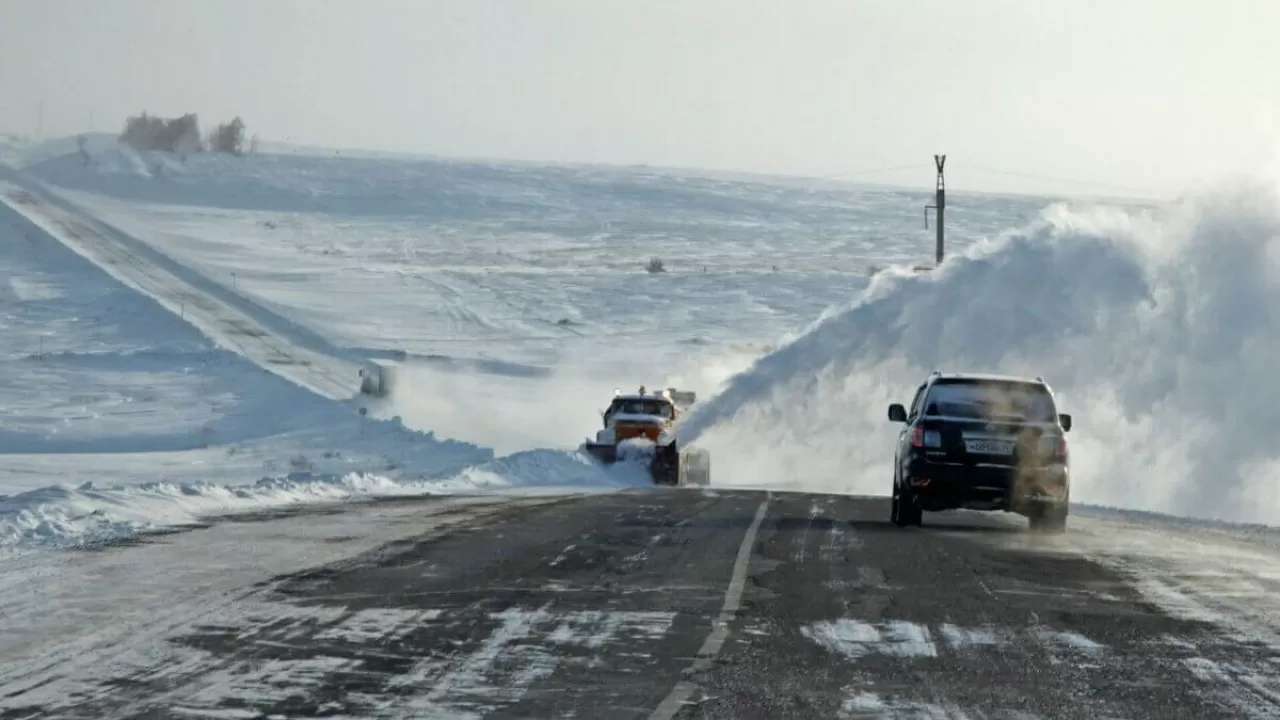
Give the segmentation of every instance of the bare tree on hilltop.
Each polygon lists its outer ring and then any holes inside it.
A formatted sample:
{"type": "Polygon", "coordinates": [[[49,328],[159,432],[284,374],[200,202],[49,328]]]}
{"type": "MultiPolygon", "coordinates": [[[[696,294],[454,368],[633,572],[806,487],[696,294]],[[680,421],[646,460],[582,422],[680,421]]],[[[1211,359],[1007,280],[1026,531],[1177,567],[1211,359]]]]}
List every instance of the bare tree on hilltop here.
{"type": "Polygon", "coordinates": [[[211,150],[238,155],[243,155],[246,149],[245,126],[244,122],[237,116],[232,121],[218,125],[210,134],[208,143],[211,150]]]}
{"type": "Polygon", "coordinates": [[[195,114],[189,113],[178,118],[166,119],[149,115],[144,111],[140,116],[131,117],[127,119],[120,141],[135,149],[172,152],[190,152],[202,150],[198,118],[195,114]]]}
{"type": "Polygon", "coordinates": [[[207,141],[202,137],[197,114],[189,113],[177,118],[166,119],[143,112],[141,115],[128,118],[119,141],[137,150],[144,151],[159,151],[183,154],[208,150],[243,155],[246,149],[245,124],[239,116],[229,122],[220,124],[209,133],[207,141]]]}

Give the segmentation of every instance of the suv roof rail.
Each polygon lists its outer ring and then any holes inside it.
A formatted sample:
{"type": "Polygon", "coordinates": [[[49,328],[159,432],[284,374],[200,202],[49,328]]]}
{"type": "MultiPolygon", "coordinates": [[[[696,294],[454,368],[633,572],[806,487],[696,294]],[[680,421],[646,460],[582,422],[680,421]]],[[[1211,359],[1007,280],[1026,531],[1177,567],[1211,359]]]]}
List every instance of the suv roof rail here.
{"type": "Polygon", "coordinates": [[[930,377],[934,377],[942,375],[941,374],[941,370],[937,369],[935,369],[931,372],[930,377]]]}
{"type": "Polygon", "coordinates": [[[1045,382],[1043,377],[1038,375],[1035,377],[1036,381],[1043,383],[1045,382]]]}

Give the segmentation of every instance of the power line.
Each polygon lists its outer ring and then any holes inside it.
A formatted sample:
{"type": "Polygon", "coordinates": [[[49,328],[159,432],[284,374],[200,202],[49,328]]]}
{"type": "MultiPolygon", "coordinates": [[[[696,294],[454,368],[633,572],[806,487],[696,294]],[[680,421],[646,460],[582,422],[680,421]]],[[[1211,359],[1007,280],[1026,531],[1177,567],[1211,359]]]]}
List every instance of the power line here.
{"type": "Polygon", "coordinates": [[[922,163],[912,163],[914,164],[874,168],[851,171],[827,175],[816,176],[817,179],[835,179],[860,175],[883,173],[922,168],[922,163]]]}
{"type": "MultiPolygon", "coordinates": [[[[1161,194],[1150,189],[1131,186],[1072,178],[1058,177],[1012,170],[1006,170],[973,164],[959,163],[960,168],[982,173],[996,175],[1087,187],[1102,188],[1150,196],[1158,196],[1161,194]]],[[[922,170],[926,165],[918,162],[916,163],[854,170],[818,176],[814,179],[835,179],[908,170],[922,170]]]]}
{"type": "Polygon", "coordinates": [[[1048,176],[1024,172],[1004,170],[962,163],[961,168],[984,173],[1044,181],[1092,187],[1105,188],[1154,196],[1160,194],[1148,189],[1093,181],[1048,176]]]}

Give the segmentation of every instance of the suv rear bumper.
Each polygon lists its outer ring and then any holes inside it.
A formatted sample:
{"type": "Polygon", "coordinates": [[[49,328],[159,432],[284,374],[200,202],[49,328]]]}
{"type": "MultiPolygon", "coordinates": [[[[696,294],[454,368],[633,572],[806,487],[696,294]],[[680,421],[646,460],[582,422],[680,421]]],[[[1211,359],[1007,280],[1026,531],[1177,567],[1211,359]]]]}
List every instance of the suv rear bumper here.
{"type": "Polygon", "coordinates": [[[921,509],[934,511],[966,507],[976,509],[997,509],[1017,512],[1035,506],[1066,504],[1069,494],[1069,470],[1066,465],[1056,464],[1032,468],[984,464],[966,464],[935,462],[917,458],[910,462],[903,481],[913,492],[921,509]]]}

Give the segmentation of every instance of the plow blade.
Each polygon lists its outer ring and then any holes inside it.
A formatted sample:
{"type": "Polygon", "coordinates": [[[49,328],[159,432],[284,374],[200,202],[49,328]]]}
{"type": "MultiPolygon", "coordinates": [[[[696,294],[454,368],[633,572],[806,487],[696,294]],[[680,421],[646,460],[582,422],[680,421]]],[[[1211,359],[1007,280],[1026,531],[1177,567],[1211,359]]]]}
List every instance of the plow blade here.
{"type": "Polygon", "coordinates": [[[617,460],[618,455],[617,450],[617,446],[613,444],[600,444],[587,442],[583,447],[584,451],[586,452],[597,461],[603,464],[608,465],[614,464],[617,460]]]}
{"type": "MultiPolygon", "coordinates": [[[[697,448],[679,450],[673,445],[656,447],[650,462],[649,470],[652,481],[659,485],[688,485],[705,486],[710,484],[710,456],[707,451],[697,448]]],[[[585,443],[583,448],[592,458],[604,465],[611,465],[617,462],[619,458],[617,446],[610,444],[585,443]]]]}

